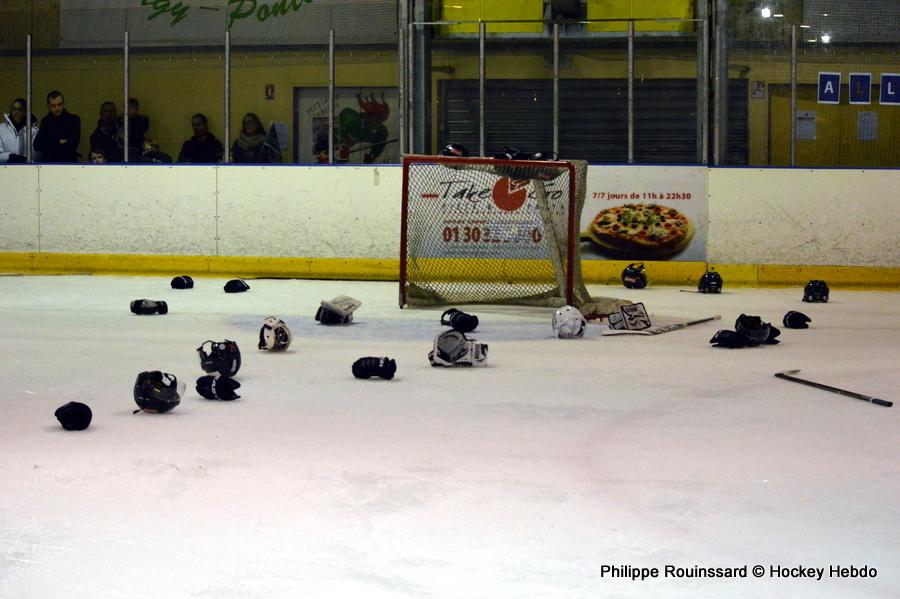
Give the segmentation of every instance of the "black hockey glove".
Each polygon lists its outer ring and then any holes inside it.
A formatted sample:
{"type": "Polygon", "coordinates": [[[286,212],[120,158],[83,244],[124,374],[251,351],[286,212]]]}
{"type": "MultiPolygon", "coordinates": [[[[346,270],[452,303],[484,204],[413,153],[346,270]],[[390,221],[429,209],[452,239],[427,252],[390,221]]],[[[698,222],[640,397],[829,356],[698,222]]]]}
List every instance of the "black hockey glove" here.
{"type": "Polygon", "coordinates": [[[748,343],[748,339],[743,334],[728,330],[720,330],[710,339],[710,343],[714,345],[714,347],[721,347],[733,349],[747,347],[748,343]]]}
{"type": "Polygon", "coordinates": [[[397,368],[395,360],[385,357],[364,357],[355,361],[352,366],[352,372],[355,378],[366,379],[375,376],[388,380],[393,378],[397,368]]]}
{"type": "Polygon", "coordinates": [[[216,399],[228,401],[240,398],[234,391],[241,386],[240,383],[228,377],[222,376],[207,375],[199,378],[196,383],[196,389],[199,394],[207,399],[216,399]]]}
{"type": "Polygon", "coordinates": [[[139,299],[131,301],[130,308],[132,313],[140,315],[147,315],[158,314],[162,315],[168,312],[167,302],[163,301],[158,301],[146,299],[139,299]]]}
{"type": "Polygon", "coordinates": [[[448,326],[461,333],[468,333],[474,330],[478,327],[479,321],[477,316],[468,314],[455,308],[452,308],[445,311],[441,317],[441,325],[448,326]]]}

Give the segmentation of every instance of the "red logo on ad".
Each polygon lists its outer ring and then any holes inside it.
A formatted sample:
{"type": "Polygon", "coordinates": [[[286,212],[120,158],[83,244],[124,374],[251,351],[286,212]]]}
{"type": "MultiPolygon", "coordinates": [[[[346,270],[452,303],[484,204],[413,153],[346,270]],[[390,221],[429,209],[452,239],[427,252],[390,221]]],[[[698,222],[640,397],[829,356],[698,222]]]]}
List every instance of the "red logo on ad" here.
{"type": "Polygon", "coordinates": [[[492,190],[492,197],[495,204],[498,208],[504,211],[510,212],[518,210],[525,202],[527,198],[527,192],[528,180],[513,180],[509,178],[502,178],[495,183],[492,190]]]}

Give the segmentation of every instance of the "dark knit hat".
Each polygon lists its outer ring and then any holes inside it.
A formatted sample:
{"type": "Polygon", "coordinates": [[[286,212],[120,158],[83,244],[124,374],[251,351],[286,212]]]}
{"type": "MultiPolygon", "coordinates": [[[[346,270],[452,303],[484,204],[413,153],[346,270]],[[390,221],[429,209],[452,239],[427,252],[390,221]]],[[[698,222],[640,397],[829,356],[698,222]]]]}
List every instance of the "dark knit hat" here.
{"type": "Polygon", "coordinates": [[[92,418],[92,410],[86,405],[79,402],[70,402],[56,409],[55,415],[65,430],[84,430],[90,425],[92,418]]]}
{"type": "Polygon", "coordinates": [[[224,289],[226,293],[237,293],[244,292],[250,289],[249,285],[245,281],[241,279],[232,279],[225,284],[224,289]]]}
{"type": "Polygon", "coordinates": [[[171,282],[171,287],[174,289],[190,289],[194,287],[194,281],[190,276],[184,275],[182,276],[178,276],[173,278],[171,282]]]}

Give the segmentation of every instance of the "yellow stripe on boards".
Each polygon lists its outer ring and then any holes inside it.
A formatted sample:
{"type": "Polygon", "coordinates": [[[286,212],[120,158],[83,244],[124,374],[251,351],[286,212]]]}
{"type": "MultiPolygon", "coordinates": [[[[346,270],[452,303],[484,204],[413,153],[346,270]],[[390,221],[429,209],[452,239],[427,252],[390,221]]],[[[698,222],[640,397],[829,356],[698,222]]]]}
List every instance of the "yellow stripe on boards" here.
{"type": "MultiPolygon", "coordinates": [[[[205,256],[136,255],[124,254],[65,254],[36,253],[0,253],[0,274],[56,274],[187,275],[197,276],[301,278],[397,281],[399,274],[399,259],[205,256]]],[[[803,285],[811,279],[823,279],[833,288],[900,289],[900,268],[894,267],[745,264],[711,264],[722,276],[726,287],[775,287],[803,285]]],[[[518,283],[550,279],[553,275],[548,262],[537,260],[484,260],[470,261],[465,268],[465,279],[471,281],[506,281],[518,283]]],[[[650,285],[695,285],[707,267],[704,262],[644,262],[650,285]]],[[[587,260],[582,262],[583,277],[588,284],[621,284],[621,272],[632,261],[612,260],[587,260]]],[[[420,279],[445,280],[460,278],[460,262],[452,258],[419,259],[409,271],[420,279]]]]}

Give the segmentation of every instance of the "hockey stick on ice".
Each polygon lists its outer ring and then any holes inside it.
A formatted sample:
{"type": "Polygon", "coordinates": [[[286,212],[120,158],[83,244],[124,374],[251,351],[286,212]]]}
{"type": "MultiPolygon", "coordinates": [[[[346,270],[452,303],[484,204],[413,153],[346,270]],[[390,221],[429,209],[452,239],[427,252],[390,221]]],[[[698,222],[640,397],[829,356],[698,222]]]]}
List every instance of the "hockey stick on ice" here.
{"type": "Polygon", "coordinates": [[[775,373],[775,377],[799,383],[850,397],[867,401],[874,404],[886,407],[892,407],[893,402],[854,392],[826,385],[797,377],[791,375],[798,373],[800,369],[796,369],[775,373]]]}
{"type": "Polygon", "coordinates": [[[608,329],[601,332],[602,336],[612,336],[632,334],[643,335],[656,335],[685,328],[694,325],[721,319],[721,315],[715,315],[713,316],[686,322],[678,322],[666,325],[656,326],[652,326],[646,329],[639,330],[617,329],[608,329]]]}

